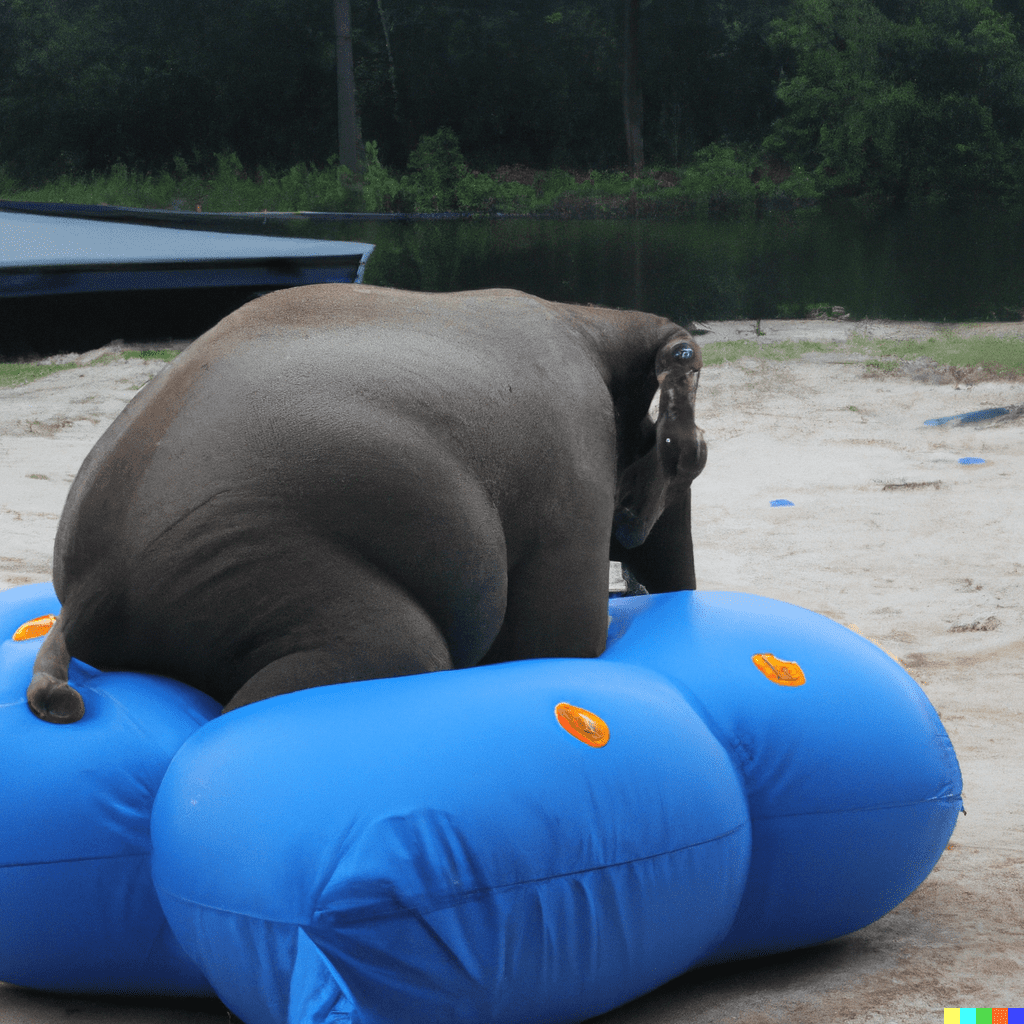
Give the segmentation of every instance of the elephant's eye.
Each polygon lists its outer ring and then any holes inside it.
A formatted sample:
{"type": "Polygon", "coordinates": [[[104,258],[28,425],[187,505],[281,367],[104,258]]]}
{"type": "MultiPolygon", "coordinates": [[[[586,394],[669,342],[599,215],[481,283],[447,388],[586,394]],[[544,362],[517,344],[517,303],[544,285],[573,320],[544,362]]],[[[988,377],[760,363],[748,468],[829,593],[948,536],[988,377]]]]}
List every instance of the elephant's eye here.
{"type": "Polygon", "coordinates": [[[672,351],[672,357],[675,361],[684,362],[692,358],[694,353],[692,348],[688,345],[678,345],[672,351]]]}

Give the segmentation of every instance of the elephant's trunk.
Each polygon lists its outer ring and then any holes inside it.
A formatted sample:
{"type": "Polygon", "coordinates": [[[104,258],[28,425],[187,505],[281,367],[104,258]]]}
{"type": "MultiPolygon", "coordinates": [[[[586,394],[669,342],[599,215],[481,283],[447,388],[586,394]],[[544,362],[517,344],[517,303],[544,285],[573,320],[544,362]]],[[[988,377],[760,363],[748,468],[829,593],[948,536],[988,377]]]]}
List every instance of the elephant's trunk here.
{"type": "Polygon", "coordinates": [[[624,548],[631,549],[642,544],[678,489],[689,486],[706,464],[707,450],[703,432],[695,423],[694,410],[699,371],[678,366],[671,366],[658,373],[658,416],[652,447],[624,470],[618,481],[616,506],[613,521],[613,535],[624,548]]]}

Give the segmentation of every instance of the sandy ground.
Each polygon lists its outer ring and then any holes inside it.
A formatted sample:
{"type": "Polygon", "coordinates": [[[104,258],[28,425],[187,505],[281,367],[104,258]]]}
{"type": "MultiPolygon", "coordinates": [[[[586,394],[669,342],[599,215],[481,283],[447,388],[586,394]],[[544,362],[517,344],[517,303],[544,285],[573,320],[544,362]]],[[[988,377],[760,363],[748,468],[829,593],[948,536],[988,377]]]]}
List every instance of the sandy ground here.
{"type": "MultiPolygon", "coordinates": [[[[694,486],[694,534],[699,588],[755,592],[799,604],[854,626],[898,657],[925,689],[949,731],[962,764],[966,809],[946,853],[928,880],[900,908],[858,933],[812,949],[698,971],[599,1019],[607,1024],[765,1024],[769,1022],[895,1024],[940,1021],[943,1006],[1024,1006],[1024,551],[1024,417],[982,426],[927,427],[924,420],[988,407],[1024,404],[1024,381],[957,383],[947,374],[875,376],[843,349],[790,363],[748,361],[703,371],[697,416],[709,442],[708,466],[694,486]],[[981,466],[963,466],[960,457],[983,457],[981,466]],[[782,497],[793,505],[772,507],[782,497]]],[[[49,578],[52,540],[62,504],[79,463],[120,408],[164,364],[136,361],[68,370],[15,389],[0,390],[0,588],[49,578]]],[[[217,1002],[144,1003],[53,997],[0,985],[0,1023],[35,1024],[57,1021],[190,1024],[227,1018],[217,1002]]],[[[765,322],[766,336],[842,341],[856,323],[765,322]]],[[[753,334],[755,324],[709,326],[702,343],[753,334]]],[[[889,330],[928,331],[928,325],[890,325],[889,330]]]]}

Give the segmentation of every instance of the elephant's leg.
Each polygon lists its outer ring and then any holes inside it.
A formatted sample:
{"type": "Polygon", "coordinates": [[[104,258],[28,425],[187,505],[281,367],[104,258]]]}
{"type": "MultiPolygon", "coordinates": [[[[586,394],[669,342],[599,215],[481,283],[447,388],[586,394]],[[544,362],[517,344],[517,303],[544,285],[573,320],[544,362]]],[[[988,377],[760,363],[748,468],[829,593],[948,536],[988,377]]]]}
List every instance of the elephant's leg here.
{"type": "MultiPolygon", "coordinates": [[[[312,622],[307,618],[288,649],[256,671],[225,706],[225,712],[272,696],[323,685],[444,670],[453,668],[449,647],[434,621],[403,588],[383,575],[352,581],[344,597],[324,600],[312,622]]],[[[274,642],[277,649],[289,646],[288,636],[274,642]]]]}
{"type": "Polygon", "coordinates": [[[595,657],[603,652],[607,641],[608,607],[607,539],[595,544],[598,554],[580,552],[577,546],[560,550],[543,549],[509,572],[507,607],[501,630],[484,659],[485,663],[547,657],[595,657]]]}
{"type": "Polygon", "coordinates": [[[696,589],[696,583],[691,525],[691,490],[687,486],[685,491],[666,508],[642,544],[629,550],[613,541],[611,553],[635,579],[652,593],[696,589]]]}
{"type": "Polygon", "coordinates": [[[56,724],[66,724],[76,722],[83,717],[85,709],[80,693],[68,684],[68,674],[70,658],[64,634],[63,616],[59,615],[40,647],[34,666],[33,674],[27,693],[27,700],[30,710],[42,720],[56,724]]]}

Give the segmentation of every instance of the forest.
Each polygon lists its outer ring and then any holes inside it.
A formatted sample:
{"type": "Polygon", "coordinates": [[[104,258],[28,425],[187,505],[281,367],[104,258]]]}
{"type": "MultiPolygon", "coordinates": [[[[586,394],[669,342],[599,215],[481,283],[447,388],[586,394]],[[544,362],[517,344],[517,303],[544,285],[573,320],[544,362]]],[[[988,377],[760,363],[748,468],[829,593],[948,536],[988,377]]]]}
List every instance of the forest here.
{"type": "MultiPolygon", "coordinates": [[[[653,185],[676,186],[687,168],[710,167],[744,185],[791,182],[793,194],[814,202],[834,197],[895,206],[938,203],[1020,203],[1024,189],[1024,0],[520,0],[351,0],[353,70],[359,129],[368,149],[369,207],[383,209],[415,205],[401,172],[427,174],[443,164],[489,188],[508,183],[529,187],[558,170],[570,184],[596,172],[620,172],[653,185]],[[632,73],[635,92],[631,116],[643,157],[627,147],[623,90],[632,73]]],[[[225,171],[253,180],[303,167],[309,173],[338,167],[336,36],[333,0],[0,0],[0,198],[58,179],[110,173],[179,177],[225,171]]],[[[452,192],[448,206],[475,208],[465,189],[452,192]]]]}

